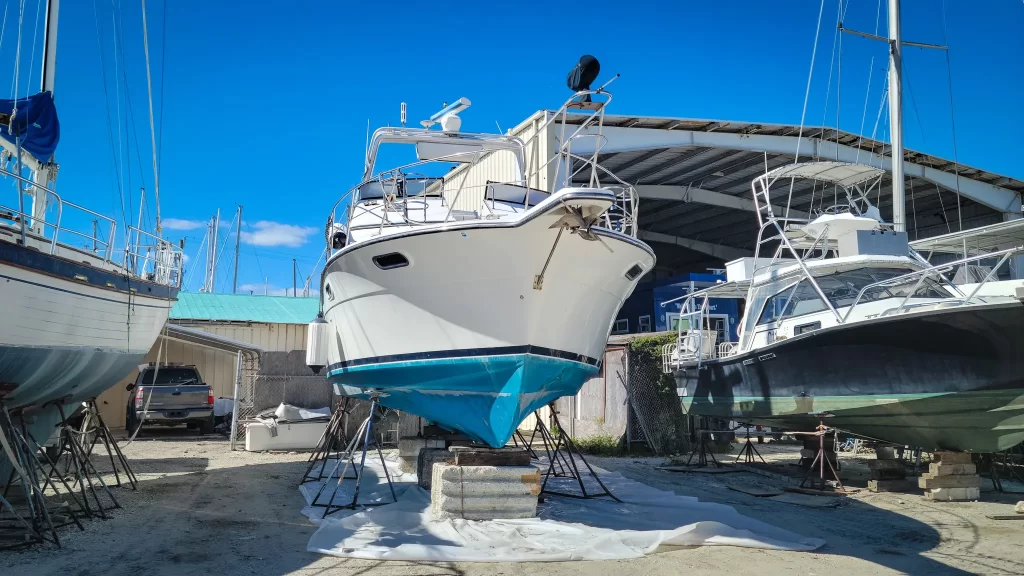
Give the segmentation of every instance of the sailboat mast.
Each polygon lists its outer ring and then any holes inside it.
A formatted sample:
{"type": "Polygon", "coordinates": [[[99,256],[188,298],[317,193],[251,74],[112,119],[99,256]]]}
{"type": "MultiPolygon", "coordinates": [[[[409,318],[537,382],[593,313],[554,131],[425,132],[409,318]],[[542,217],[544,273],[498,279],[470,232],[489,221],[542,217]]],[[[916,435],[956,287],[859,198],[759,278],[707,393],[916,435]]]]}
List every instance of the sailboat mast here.
{"type": "Polygon", "coordinates": [[[46,19],[44,25],[44,52],[42,62],[42,80],[41,91],[46,92],[54,92],[56,64],[57,34],[59,4],[59,0],[47,0],[47,4],[46,19]]]}
{"type": "MultiPolygon", "coordinates": [[[[47,0],[46,7],[46,18],[44,24],[44,39],[43,46],[44,52],[42,60],[41,87],[42,92],[54,92],[57,46],[57,33],[59,6],[59,0],[47,0]]],[[[48,198],[48,194],[36,187],[48,188],[50,181],[51,171],[46,165],[41,165],[33,172],[32,179],[35,186],[28,186],[28,192],[32,199],[32,231],[38,235],[43,233],[48,198]]],[[[40,159],[42,164],[49,159],[40,159]]]]}
{"type": "Polygon", "coordinates": [[[892,176],[893,223],[895,231],[906,231],[906,205],[903,166],[904,153],[902,127],[902,55],[900,9],[900,0],[889,0],[889,30],[888,34],[890,47],[888,101],[889,105],[892,176]]]}

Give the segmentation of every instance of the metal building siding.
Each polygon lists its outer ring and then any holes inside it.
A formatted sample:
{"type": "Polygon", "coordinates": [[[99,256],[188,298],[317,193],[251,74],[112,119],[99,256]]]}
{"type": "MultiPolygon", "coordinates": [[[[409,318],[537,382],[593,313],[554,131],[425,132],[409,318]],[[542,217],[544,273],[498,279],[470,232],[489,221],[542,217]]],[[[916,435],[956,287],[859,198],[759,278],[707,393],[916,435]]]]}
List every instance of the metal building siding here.
{"type": "MultiPolygon", "coordinates": [[[[178,322],[192,328],[255,345],[269,352],[288,352],[294,350],[305,350],[307,324],[285,324],[214,322],[178,322]]],[[[215,397],[233,397],[236,363],[236,353],[219,351],[175,341],[165,341],[162,362],[195,365],[204,379],[213,389],[215,397]]],[[[98,397],[101,414],[109,427],[125,427],[126,403],[133,393],[123,389],[127,383],[134,382],[138,374],[136,369],[98,397]]],[[[142,362],[155,362],[160,344],[159,340],[142,362]]]]}
{"type": "MultiPolygon", "coordinates": [[[[457,168],[444,177],[444,196],[447,203],[454,204],[454,209],[472,211],[479,210],[483,202],[485,185],[490,181],[514,183],[520,178],[514,153],[504,151],[490,153],[473,166],[464,165],[457,168]]],[[[553,154],[552,125],[549,125],[536,139],[527,143],[525,154],[526,171],[529,178],[528,186],[550,192],[548,187],[554,175],[554,163],[549,164],[542,170],[538,170],[553,154]]],[[[545,120],[547,112],[538,112],[512,130],[512,134],[525,142],[531,139],[545,120]]]]}

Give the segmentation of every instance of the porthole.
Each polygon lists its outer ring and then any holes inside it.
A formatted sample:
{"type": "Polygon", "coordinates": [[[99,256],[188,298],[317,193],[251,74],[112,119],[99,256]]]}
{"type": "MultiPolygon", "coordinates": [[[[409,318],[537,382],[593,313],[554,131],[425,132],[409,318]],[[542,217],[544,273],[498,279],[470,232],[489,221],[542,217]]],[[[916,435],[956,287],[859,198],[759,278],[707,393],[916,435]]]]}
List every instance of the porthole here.
{"type": "Polygon", "coordinates": [[[333,291],[330,284],[325,282],[324,289],[327,297],[329,301],[333,301],[334,299],[333,291]]]}
{"type": "Polygon", "coordinates": [[[626,279],[631,281],[635,279],[643,272],[643,268],[638,264],[636,264],[626,271],[625,275],[626,279]]]}
{"type": "Polygon", "coordinates": [[[409,262],[405,256],[399,253],[389,253],[373,257],[373,261],[377,267],[383,270],[393,269],[408,266],[409,262]]]}

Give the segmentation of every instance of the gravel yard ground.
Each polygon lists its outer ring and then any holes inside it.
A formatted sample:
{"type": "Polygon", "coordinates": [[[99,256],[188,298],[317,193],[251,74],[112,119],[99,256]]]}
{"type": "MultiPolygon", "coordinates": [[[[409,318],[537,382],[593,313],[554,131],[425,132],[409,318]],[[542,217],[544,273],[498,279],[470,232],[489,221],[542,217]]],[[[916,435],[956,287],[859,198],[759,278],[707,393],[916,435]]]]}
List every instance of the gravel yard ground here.
{"type": "MultiPolygon", "coordinates": [[[[777,489],[795,484],[797,446],[778,444],[758,445],[772,466],[752,472],[717,474],[658,470],[664,458],[592,458],[593,463],[658,488],[734,506],[744,514],[802,534],[827,539],[827,546],[814,553],[783,552],[726,547],[671,548],[637,560],[535,564],[407,563],[342,559],[305,552],[307,541],[316,528],[299,513],[303,503],[296,486],[308,454],[230,452],[225,440],[189,439],[175,431],[165,431],[124,448],[140,480],[139,492],[117,489],[124,508],[113,512],[111,520],[87,520],[84,533],[72,528],[62,531],[63,548],[41,547],[21,552],[0,552],[0,574],[85,576],[188,575],[371,575],[501,575],[543,573],[547,576],[622,574],[652,575],[729,573],[856,574],[948,574],[961,573],[1024,574],[1024,521],[993,521],[985,516],[1013,514],[1013,505],[1022,496],[995,493],[984,479],[982,502],[946,503],[927,501],[917,490],[903,494],[858,492],[849,497],[811,497],[813,507],[754,497],[731,488],[777,489]]],[[[843,475],[850,485],[864,487],[870,455],[843,456],[843,475]]],[[[731,463],[734,456],[718,456],[731,463]]]]}

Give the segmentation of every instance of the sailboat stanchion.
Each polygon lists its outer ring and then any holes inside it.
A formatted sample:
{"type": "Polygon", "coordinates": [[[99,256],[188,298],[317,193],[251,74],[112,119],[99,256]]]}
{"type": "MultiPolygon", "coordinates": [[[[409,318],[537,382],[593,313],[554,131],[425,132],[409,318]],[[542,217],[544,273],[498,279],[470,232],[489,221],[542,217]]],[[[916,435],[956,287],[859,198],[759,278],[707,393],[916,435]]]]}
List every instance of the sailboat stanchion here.
{"type": "Polygon", "coordinates": [[[365,470],[366,458],[371,443],[376,451],[383,469],[393,502],[397,502],[397,496],[379,443],[373,433],[374,421],[380,419],[378,412],[379,406],[377,396],[372,396],[369,414],[360,427],[355,437],[350,440],[344,454],[337,458],[333,468],[311,502],[311,506],[324,507],[323,518],[337,511],[346,509],[353,510],[360,506],[368,507],[388,504],[392,502],[359,503],[358,499],[365,470]],[[347,504],[334,504],[345,479],[355,479],[352,500],[347,504]],[[329,499],[325,505],[320,500],[341,464],[344,459],[345,465],[334,486],[329,499]],[[350,465],[355,473],[354,477],[347,476],[350,465]],[[359,463],[355,460],[357,451],[359,455],[359,463]]]}
{"type": "Polygon", "coordinates": [[[552,441],[551,449],[548,453],[548,467],[544,475],[544,480],[541,486],[541,495],[545,494],[585,499],[589,499],[607,496],[619,503],[623,502],[609,490],[575,444],[558,420],[558,413],[553,402],[549,406],[555,433],[551,432],[537,416],[537,424],[543,439],[552,441]],[[556,491],[548,489],[548,483],[552,477],[570,477],[576,480],[580,490],[580,494],[556,491]],[[588,492],[584,480],[584,475],[580,471],[577,460],[581,461],[600,488],[600,492],[588,492]],[[555,470],[556,462],[563,472],[560,476],[555,470]]]}

